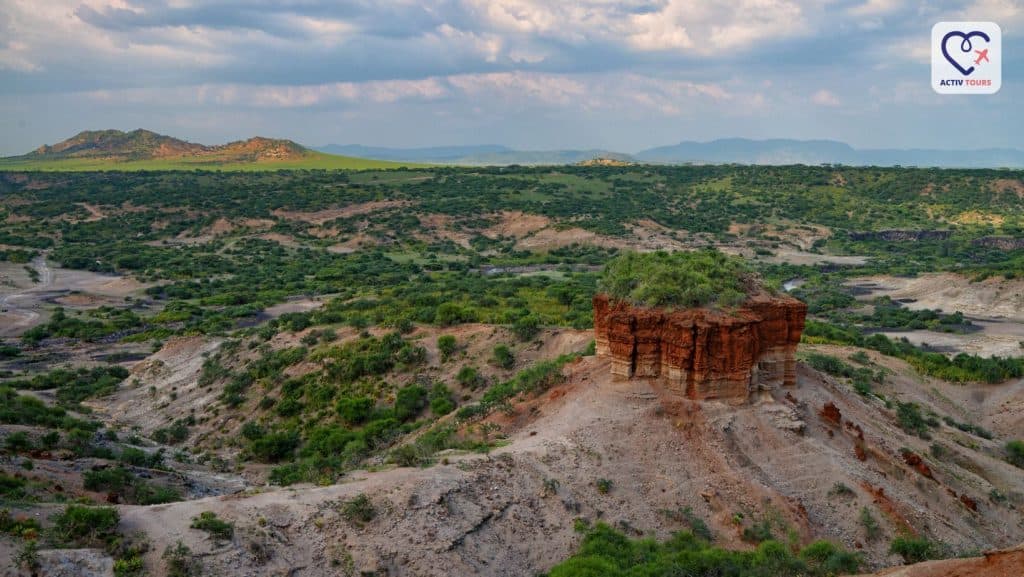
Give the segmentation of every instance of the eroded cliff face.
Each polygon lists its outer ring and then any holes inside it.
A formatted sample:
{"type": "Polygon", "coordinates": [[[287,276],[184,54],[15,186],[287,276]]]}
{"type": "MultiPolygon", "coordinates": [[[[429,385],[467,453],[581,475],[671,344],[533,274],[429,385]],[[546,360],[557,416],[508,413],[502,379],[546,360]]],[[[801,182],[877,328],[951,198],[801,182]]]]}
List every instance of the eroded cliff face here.
{"type": "Polygon", "coordinates": [[[692,399],[723,399],[733,402],[745,402],[754,390],[795,385],[796,373],[795,351],[804,327],[806,304],[791,297],[760,294],[751,297],[737,310],[725,312],[701,308],[674,311],[636,307],[624,302],[611,301],[603,294],[593,298],[596,349],[598,355],[612,358],[612,374],[621,378],[659,378],[668,389],[692,399]]]}

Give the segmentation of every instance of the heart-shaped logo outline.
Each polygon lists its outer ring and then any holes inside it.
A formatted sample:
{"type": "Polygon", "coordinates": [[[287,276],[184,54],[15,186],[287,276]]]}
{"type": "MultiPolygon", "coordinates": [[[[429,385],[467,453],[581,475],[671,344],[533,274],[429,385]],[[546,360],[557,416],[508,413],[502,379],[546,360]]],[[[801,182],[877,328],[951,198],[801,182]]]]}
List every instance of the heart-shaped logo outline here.
{"type": "Polygon", "coordinates": [[[970,39],[977,36],[982,38],[987,42],[991,42],[990,38],[986,33],[976,30],[968,33],[957,31],[952,31],[948,33],[942,38],[941,47],[941,51],[946,60],[960,72],[964,76],[969,76],[975,69],[974,65],[965,69],[954,59],[950,55],[947,50],[946,46],[950,38],[955,37],[962,38],[961,47],[961,51],[968,54],[972,48],[972,44],[970,39]]]}

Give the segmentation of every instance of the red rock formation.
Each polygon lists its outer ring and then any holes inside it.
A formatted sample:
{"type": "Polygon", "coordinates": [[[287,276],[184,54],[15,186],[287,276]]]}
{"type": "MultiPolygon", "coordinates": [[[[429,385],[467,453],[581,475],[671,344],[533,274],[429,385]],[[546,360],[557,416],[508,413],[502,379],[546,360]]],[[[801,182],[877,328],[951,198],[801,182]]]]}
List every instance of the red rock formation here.
{"type": "Polygon", "coordinates": [[[598,295],[593,298],[596,351],[599,356],[611,356],[613,374],[620,378],[657,377],[670,389],[693,399],[719,398],[740,401],[746,400],[751,391],[759,387],[794,386],[796,379],[795,351],[803,329],[807,305],[788,296],[777,297],[759,294],[749,298],[740,308],[729,312],[700,308],[673,311],[632,306],[624,302],[610,301],[607,295],[598,295]]]}
{"type": "Polygon", "coordinates": [[[839,425],[842,421],[841,413],[834,403],[829,402],[824,405],[820,414],[823,419],[836,425],[839,425]]]}
{"type": "Polygon", "coordinates": [[[902,450],[902,456],[907,465],[914,469],[923,476],[934,481],[936,480],[933,475],[929,467],[919,455],[909,450],[902,450]]]}

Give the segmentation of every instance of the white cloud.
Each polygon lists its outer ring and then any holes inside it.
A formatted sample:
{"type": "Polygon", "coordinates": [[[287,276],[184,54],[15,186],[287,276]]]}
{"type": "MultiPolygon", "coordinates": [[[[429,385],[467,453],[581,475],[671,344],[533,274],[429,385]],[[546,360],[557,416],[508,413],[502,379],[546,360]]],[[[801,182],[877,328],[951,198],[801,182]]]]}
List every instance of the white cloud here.
{"type": "Polygon", "coordinates": [[[820,89],[812,94],[810,98],[811,102],[819,106],[836,107],[842,105],[837,95],[830,91],[825,89],[820,89]]]}
{"type": "Polygon", "coordinates": [[[904,4],[903,0],[866,0],[864,3],[853,7],[848,10],[849,13],[856,16],[876,16],[892,12],[904,4]]]}
{"type": "Polygon", "coordinates": [[[782,40],[805,34],[809,28],[801,5],[793,0],[743,0],[715,5],[697,0],[664,0],[660,2],[613,2],[606,0],[584,0],[576,2],[550,2],[546,0],[463,0],[466,6],[481,19],[482,24],[502,33],[552,39],[572,44],[598,43],[617,44],[640,52],[675,51],[689,51],[702,56],[713,56],[724,50],[746,50],[761,41],[782,40]]]}

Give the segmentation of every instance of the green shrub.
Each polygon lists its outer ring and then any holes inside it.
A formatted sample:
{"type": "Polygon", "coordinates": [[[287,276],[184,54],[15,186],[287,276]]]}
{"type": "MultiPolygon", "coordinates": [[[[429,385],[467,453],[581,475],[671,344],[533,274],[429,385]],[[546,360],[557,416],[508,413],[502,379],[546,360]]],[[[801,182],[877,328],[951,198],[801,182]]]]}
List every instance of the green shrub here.
{"type": "Polygon", "coordinates": [[[897,402],[897,417],[900,428],[909,433],[914,434],[926,440],[931,438],[930,432],[930,428],[939,425],[937,421],[925,417],[916,403],[907,403],[897,402]]]}
{"type": "Polygon", "coordinates": [[[114,467],[87,471],[83,473],[83,485],[85,489],[92,491],[102,491],[118,493],[122,493],[135,482],[136,476],[123,467],[114,467]]]}
{"type": "Polygon", "coordinates": [[[5,440],[5,446],[6,450],[12,453],[16,453],[25,452],[31,450],[33,445],[31,440],[27,433],[23,431],[9,433],[5,440]]]}
{"type": "Polygon", "coordinates": [[[464,387],[474,389],[483,384],[484,380],[475,366],[465,365],[459,371],[456,376],[456,381],[464,387]]]}
{"type": "Polygon", "coordinates": [[[215,512],[209,511],[203,511],[199,516],[192,519],[191,528],[201,530],[207,532],[214,540],[229,540],[233,537],[234,527],[232,523],[219,519],[215,512]]]}
{"type": "Polygon", "coordinates": [[[59,543],[83,546],[91,546],[102,545],[111,539],[115,537],[119,516],[117,510],[111,507],[92,507],[80,505],[67,505],[63,511],[54,517],[53,533],[59,543]]]}
{"type": "Polygon", "coordinates": [[[421,386],[415,385],[409,385],[398,390],[394,406],[394,413],[396,418],[400,421],[406,421],[414,417],[420,413],[424,407],[427,395],[427,391],[421,386]]]}
{"type": "Polygon", "coordinates": [[[905,564],[912,564],[931,559],[935,559],[941,557],[941,552],[939,546],[935,543],[923,538],[908,536],[898,536],[891,543],[889,551],[891,553],[900,555],[903,559],[905,564]]]}
{"type": "Polygon", "coordinates": [[[878,539],[882,535],[882,530],[878,523],[867,507],[862,507],[859,514],[859,521],[865,531],[865,537],[868,542],[872,542],[878,539]]]}
{"type": "Polygon", "coordinates": [[[15,477],[0,471],[0,497],[7,499],[19,499],[25,496],[25,488],[26,482],[24,479],[15,477]]]}
{"type": "Polygon", "coordinates": [[[549,570],[549,577],[584,577],[671,576],[780,577],[822,577],[859,571],[860,557],[826,542],[815,542],[795,555],[788,547],[774,541],[765,541],[752,551],[732,551],[711,546],[687,532],[677,533],[667,541],[659,543],[651,539],[632,540],[605,524],[599,523],[593,527],[580,526],[585,534],[578,553],[549,570]]]}
{"type": "Polygon", "coordinates": [[[30,535],[37,534],[41,528],[40,523],[31,517],[23,516],[13,517],[8,509],[0,509],[0,534],[5,534],[20,538],[30,535]]]}
{"type": "Polygon", "coordinates": [[[861,557],[854,553],[842,550],[832,543],[823,540],[814,542],[803,549],[799,554],[800,559],[806,563],[813,574],[838,575],[857,573],[861,564],[861,557]]]}
{"type": "Polygon", "coordinates": [[[447,386],[442,383],[437,383],[431,390],[429,397],[429,402],[432,413],[436,416],[441,416],[446,415],[454,410],[456,406],[455,401],[453,400],[451,392],[447,386]]]}
{"type": "Polygon", "coordinates": [[[168,577],[199,577],[202,573],[202,567],[189,548],[180,541],[173,546],[168,546],[165,550],[162,556],[166,564],[168,577]]]}
{"type": "Polygon", "coordinates": [[[701,250],[690,252],[678,252],[672,253],[661,251],[646,253],[627,252],[617,257],[606,264],[597,288],[614,299],[623,300],[644,306],[685,308],[714,304],[732,306],[743,301],[753,285],[753,276],[750,269],[741,258],[730,256],[715,250],[701,250]]]}
{"type": "Polygon", "coordinates": [[[119,559],[114,562],[113,571],[115,577],[135,577],[143,574],[144,566],[142,558],[136,554],[131,556],[119,559]]]}
{"type": "Polygon", "coordinates": [[[1007,461],[1017,467],[1024,468],[1024,441],[1020,440],[1012,440],[1006,443],[1005,448],[1007,455],[1007,461]]]}
{"type": "Polygon", "coordinates": [[[368,496],[363,493],[361,493],[353,498],[344,502],[341,508],[341,513],[344,518],[349,521],[360,526],[370,522],[376,517],[376,510],[368,496]]]}
{"type": "Polygon", "coordinates": [[[540,318],[532,314],[528,314],[515,320],[512,325],[512,330],[516,337],[522,341],[527,341],[532,339],[539,333],[541,326],[540,318]]]}
{"type": "Polygon", "coordinates": [[[372,398],[365,396],[357,397],[343,397],[337,401],[336,408],[338,413],[348,424],[360,424],[367,420],[372,413],[375,403],[372,398]]]}
{"type": "Polygon", "coordinates": [[[458,347],[457,342],[455,337],[451,335],[442,335],[438,337],[437,342],[438,349],[441,357],[442,362],[447,362],[457,349],[458,347]]]}
{"type": "Polygon", "coordinates": [[[741,536],[744,541],[757,544],[774,539],[772,528],[772,523],[770,519],[766,517],[750,526],[744,528],[741,536]]]}
{"type": "Polygon", "coordinates": [[[265,463],[275,463],[292,457],[300,441],[298,433],[291,431],[280,431],[269,433],[250,442],[249,450],[258,461],[265,463]]]}
{"type": "Polygon", "coordinates": [[[515,360],[514,356],[509,347],[504,344],[499,344],[494,347],[492,359],[493,364],[504,369],[510,369],[514,366],[515,360]]]}

